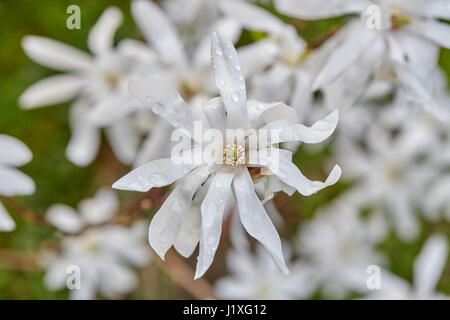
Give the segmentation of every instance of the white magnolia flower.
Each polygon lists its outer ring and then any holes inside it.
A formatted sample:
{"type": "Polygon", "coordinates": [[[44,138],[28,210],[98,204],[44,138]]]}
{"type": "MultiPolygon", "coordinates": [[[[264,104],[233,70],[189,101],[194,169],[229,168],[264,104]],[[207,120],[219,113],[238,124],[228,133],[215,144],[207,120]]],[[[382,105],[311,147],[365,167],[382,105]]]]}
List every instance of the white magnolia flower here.
{"type": "Polygon", "coordinates": [[[150,253],[145,243],[145,237],[146,229],[144,223],[136,223],[130,228],[117,225],[98,226],[112,219],[118,208],[118,200],[114,192],[107,189],[100,189],[93,199],[83,200],[79,205],[78,212],[68,206],[58,204],[49,208],[46,218],[61,231],[69,234],[62,239],[60,251],[56,253],[50,253],[43,257],[41,263],[48,269],[44,279],[47,286],[52,289],[64,289],[68,282],[68,277],[74,271],[68,271],[73,266],[78,267],[80,272],[81,288],[71,289],[70,294],[71,299],[94,299],[98,293],[107,298],[118,298],[133,291],[137,284],[137,277],[133,269],[135,267],[142,267],[148,264],[150,259],[150,253]]]}
{"type": "Polygon", "coordinates": [[[438,19],[449,19],[450,9],[446,0],[339,0],[330,2],[326,0],[275,0],[279,12],[304,19],[317,19],[341,16],[347,14],[360,14],[362,19],[353,19],[334,37],[328,41],[333,49],[314,82],[312,89],[324,89],[329,104],[341,107],[350,106],[363,92],[373,77],[386,79],[398,85],[409,101],[420,104],[428,111],[441,118],[448,118],[448,109],[436,102],[428,82],[437,66],[439,47],[450,48],[450,27],[446,24],[438,21],[438,19]]]}
{"type": "MultiPolygon", "coordinates": [[[[10,197],[20,195],[29,195],[34,193],[35,189],[35,185],[32,179],[15,168],[23,165],[29,162],[32,158],[32,154],[28,147],[18,140],[10,136],[6,135],[0,134],[0,195],[10,197]]],[[[15,227],[15,222],[9,215],[0,201],[0,231],[12,231],[15,227]]]]}
{"type": "Polygon", "coordinates": [[[446,237],[442,235],[436,234],[430,237],[424,245],[418,257],[415,259],[413,269],[413,284],[411,285],[408,281],[393,274],[386,270],[382,270],[381,275],[381,286],[380,290],[374,290],[365,298],[372,299],[384,299],[391,300],[395,299],[408,300],[417,300],[422,299],[426,300],[447,299],[445,295],[435,291],[448,257],[448,243],[446,237]]]}
{"type": "Polygon", "coordinates": [[[367,269],[370,265],[379,265],[383,263],[383,257],[376,251],[375,247],[386,235],[386,228],[383,217],[376,213],[365,220],[359,214],[357,208],[345,200],[340,200],[331,204],[317,213],[312,221],[302,225],[298,233],[297,250],[301,262],[309,266],[313,270],[310,280],[326,297],[335,298],[344,298],[348,293],[355,292],[361,293],[366,291],[367,269]]]}
{"type": "MultiPolygon", "coordinates": [[[[312,293],[312,283],[310,280],[313,270],[291,262],[289,263],[291,275],[287,276],[279,272],[269,255],[258,245],[255,255],[246,250],[230,251],[227,255],[227,265],[231,274],[219,279],[215,284],[215,292],[219,298],[230,299],[263,299],[267,300],[284,299],[300,299],[309,297],[312,293]]],[[[289,252],[290,248],[284,245],[283,250],[289,252]]],[[[285,259],[289,262],[290,259],[285,259]]]]}
{"type": "Polygon", "coordinates": [[[96,156],[100,143],[100,127],[106,127],[106,135],[117,157],[123,162],[129,164],[134,158],[139,142],[140,133],[132,118],[129,114],[138,110],[140,106],[130,95],[127,89],[128,80],[131,75],[135,78],[144,77],[153,72],[157,72],[154,56],[145,45],[133,40],[124,39],[114,48],[114,35],[123,18],[120,10],[114,7],[106,9],[89,33],[88,44],[93,56],[62,43],[48,38],[37,36],[25,36],[22,42],[22,46],[29,57],[40,64],[53,69],[67,72],[46,78],[34,84],[21,95],[19,102],[22,107],[27,109],[40,107],[68,101],[76,98],[70,109],[70,123],[72,131],[72,136],[66,151],[68,158],[74,163],[80,166],[85,166],[91,163],[96,156]]]}
{"type": "MultiPolygon", "coordinates": [[[[195,278],[202,276],[210,266],[219,243],[223,217],[227,199],[231,194],[236,201],[241,221],[248,233],[259,241],[271,255],[276,265],[284,272],[288,272],[283,258],[280,238],[255,191],[252,175],[255,179],[262,174],[269,175],[267,186],[268,192],[285,191],[291,193],[296,190],[307,196],[335,183],[342,173],[338,165],[334,168],[325,182],[309,181],[291,161],[291,152],[274,147],[278,142],[301,141],[307,143],[320,143],[334,132],[338,119],[337,111],[309,127],[297,123],[295,110],[282,103],[262,103],[255,101],[247,101],[245,82],[233,43],[214,33],[211,48],[215,84],[220,92],[220,98],[214,98],[204,105],[203,110],[194,110],[187,106],[181,97],[173,88],[158,80],[130,81],[130,91],[142,102],[174,126],[183,129],[196,139],[194,127],[200,120],[205,133],[209,129],[217,129],[223,138],[226,129],[240,129],[245,131],[245,138],[237,140],[214,141],[221,147],[215,163],[203,161],[178,164],[170,158],[153,161],[134,170],[114,184],[113,188],[145,192],[154,187],[162,187],[178,181],[176,187],[152,220],[149,230],[149,242],[162,259],[172,244],[184,256],[190,256],[200,241],[200,250],[195,278]],[[248,149],[250,139],[258,137],[259,131],[276,130],[279,134],[277,138],[259,141],[259,149],[248,149]],[[191,208],[193,198],[198,195],[201,199],[200,210],[191,208]],[[275,152],[260,158],[259,154],[268,150],[279,150],[279,157],[272,156],[275,152]],[[254,163],[249,162],[251,154],[258,154],[254,163]]],[[[194,147],[194,153],[206,154],[211,146],[201,144],[194,147]]]]}

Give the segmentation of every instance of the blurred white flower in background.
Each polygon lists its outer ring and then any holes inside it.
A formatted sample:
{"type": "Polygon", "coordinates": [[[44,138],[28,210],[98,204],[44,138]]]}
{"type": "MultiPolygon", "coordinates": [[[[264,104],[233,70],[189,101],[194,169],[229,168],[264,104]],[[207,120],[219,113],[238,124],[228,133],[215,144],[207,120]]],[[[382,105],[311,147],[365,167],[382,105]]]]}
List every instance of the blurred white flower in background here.
{"type": "Polygon", "coordinates": [[[439,234],[435,234],[430,237],[423,246],[422,250],[415,260],[413,267],[413,285],[409,284],[406,280],[399,277],[391,273],[387,270],[382,270],[381,275],[381,286],[380,290],[373,290],[365,297],[368,299],[389,299],[416,300],[423,299],[427,300],[440,299],[445,299],[449,298],[435,289],[440,279],[448,257],[448,242],[446,236],[439,234]]]}
{"type": "Polygon", "coordinates": [[[266,300],[287,299],[302,299],[311,296],[315,288],[311,278],[314,272],[313,269],[291,262],[290,259],[291,250],[287,244],[283,244],[283,248],[290,271],[289,277],[279,272],[269,255],[265,252],[261,246],[257,246],[256,253],[252,253],[247,250],[234,250],[227,253],[227,264],[230,275],[221,278],[215,282],[215,290],[219,298],[228,299],[262,299],[266,300]]]}
{"type": "Polygon", "coordinates": [[[361,19],[352,19],[333,37],[328,41],[333,48],[329,56],[322,66],[320,72],[315,79],[312,88],[313,90],[322,89],[330,105],[334,108],[350,107],[364,91],[374,77],[391,81],[399,87],[409,101],[420,104],[428,111],[442,119],[447,119],[449,114],[448,107],[437,102],[429,85],[429,81],[438,64],[439,47],[450,48],[450,26],[437,20],[450,18],[450,8],[445,0],[416,0],[412,1],[398,0],[342,0],[330,2],[325,0],[312,1],[306,0],[275,0],[276,8],[282,13],[304,19],[318,19],[342,16],[346,14],[361,14],[361,19]],[[371,26],[379,20],[379,25],[371,26]]]}
{"type": "Polygon", "coordinates": [[[296,251],[299,255],[300,263],[307,265],[313,270],[309,280],[324,297],[343,299],[350,293],[363,293],[367,291],[367,267],[371,265],[383,265],[385,258],[374,248],[386,237],[387,229],[383,218],[377,211],[369,216],[364,218],[360,215],[359,211],[347,201],[339,199],[317,212],[312,220],[303,224],[298,231],[296,251]]]}
{"type": "Polygon", "coordinates": [[[70,299],[95,299],[98,293],[107,298],[119,298],[133,291],[137,285],[137,276],[133,268],[145,267],[150,261],[151,256],[145,241],[146,235],[145,223],[139,222],[130,227],[111,224],[105,224],[113,218],[118,208],[118,199],[113,191],[106,189],[100,189],[93,198],[80,201],[78,212],[68,206],[59,204],[51,206],[47,212],[46,217],[51,223],[64,233],[58,252],[47,252],[41,258],[41,263],[47,270],[44,280],[49,288],[56,290],[65,288],[68,275],[68,267],[74,265],[80,268],[81,289],[70,289],[70,299]]]}
{"type": "Polygon", "coordinates": [[[355,200],[358,204],[377,208],[384,210],[389,214],[391,222],[397,233],[404,240],[412,240],[419,234],[420,227],[417,215],[417,211],[423,204],[421,199],[428,186],[442,174],[441,167],[437,165],[434,154],[439,152],[439,136],[433,132],[424,128],[414,115],[410,115],[402,125],[391,130],[380,125],[381,121],[372,124],[358,142],[347,139],[341,139],[335,141],[334,150],[336,156],[342,164],[345,179],[355,182],[346,196],[355,200]]]}
{"type": "MultiPolygon", "coordinates": [[[[34,193],[35,189],[35,185],[32,179],[15,168],[27,164],[32,158],[32,154],[28,147],[20,141],[8,135],[0,134],[0,195],[10,197],[20,195],[30,195],[34,193]]],[[[0,201],[0,231],[12,231],[15,227],[15,221],[12,219],[0,201]]]]}
{"type": "MultiPolygon", "coordinates": [[[[236,52],[231,42],[218,34],[214,34],[211,47],[215,83],[220,93],[220,98],[214,98],[207,103],[197,116],[174,89],[159,80],[131,81],[129,90],[144,104],[176,127],[184,128],[195,139],[193,132],[194,121],[202,121],[204,129],[212,128],[221,130],[223,138],[225,129],[256,129],[249,135],[257,135],[258,129],[279,130],[278,140],[264,141],[258,144],[259,150],[246,150],[245,141],[223,141],[225,165],[203,163],[177,164],[170,158],[153,161],[136,169],[116,182],[113,187],[119,189],[145,192],[154,187],[162,187],[178,181],[177,186],[152,220],[149,231],[149,242],[162,259],[168,249],[177,242],[188,243],[191,249],[180,253],[189,257],[200,240],[200,250],[195,278],[202,276],[211,264],[220,239],[223,215],[232,184],[241,221],[248,233],[259,241],[271,255],[276,265],[284,272],[288,272],[283,258],[280,238],[255,191],[254,183],[249,168],[254,167],[260,172],[264,168],[274,181],[267,187],[273,191],[283,190],[285,184],[304,195],[310,195],[338,181],[341,171],[338,165],[334,168],[325,182],[311,181],[302,175],[300,171],[291,161],[291,152],[280,150],[280,157],[259,159],[260,163],[248,163],[245,153],[256,153],[278,143],[292,141],[300,141],[313,144],[322,142],[332,134],[338,122],[338,113],[334,112],[311,127],[307,127],[297,123],[295,110],[282,103],[267,104],[255,101],[247,101],[246,95],[245,82],[236,52]],[[195,192],[208,180],[209,186],[201,205],[202,228],[200,236],[177,239],[184,223],[191,224],[188,214],[195,192]],[[233,159],[229,159],[230,150],[234,154],[233,159]]],[[[252,137],[245,136],[246,141],[252,137]]]]}
{"type": "MultiPolygon", "coordinates": [[[[123,18],[120,10],[114,7],[108,7],[89,33],[88,46],[94,55],[92,56],[75,48],[48,38],[37,36],[25,36],[21,44],[28,56],[38,63],[53,69],[68,72],[46,78],[34,84],[21,95],[19,102],[22,107],[28,109],[64,102],[75,99],[70,110],[70,121],[72,136],[66,151],[67,157],[75,164],[81,166],[89,165],[94,159],[100,146],[100,128],[105,127],[108,140],[116,155],[121,161],[127,164],[131,164],[136,154],[141,133],[136,121],[130,113],[135,113],[139,110],[140,106],[129,94],[127,87],[129,77],[140,78],[159,72],[155,56],[143,43],[129,39],[123,40],[114,48],[114,35],[123,18]]],[[[142,118],[142,113],[137,116],[142,118]]]]}

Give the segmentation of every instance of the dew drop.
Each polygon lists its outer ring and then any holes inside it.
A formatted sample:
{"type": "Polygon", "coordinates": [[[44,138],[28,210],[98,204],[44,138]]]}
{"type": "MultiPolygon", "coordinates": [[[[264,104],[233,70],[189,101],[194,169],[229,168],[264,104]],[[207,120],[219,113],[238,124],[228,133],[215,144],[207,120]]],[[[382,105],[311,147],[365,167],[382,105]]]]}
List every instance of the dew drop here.
{"type": "Polygon", "coordinates": [[[241,75],[239,75],[238,78],[240,81],[244,81],[244,77],[241,75]]]}
{"type": "Polygon", "coordinates": [[[218,56],[222,56],[223,54],[222,50],[218,48],[217,50],[216,48],[216,53],[218,56]]]}
{"type": "Polygon", "coordinates": [[[235,64],[235,69],[238,71],[242,70],[241,69],[241,67],[238,63],[236,66],[235,64]]]}
{"type": "Polygon", "coordinates": [[[164,107],[159,103],[155,103],[152,107],[152,111],[156,114],[160,114],[164,111],[164,107]]]}
{"type": "Polygon", "coordinates": [[[225,82],[222,80],[220,80],[219,83],[219,85],[224,86],[225,86],[225,82]]]}
{"type": "Polygon", "coordinates": [[[150,178],[150,182],[155,185],[159,186],[160,185],[164,185],[165,181],[166,181],[166,177],[162,174],[153,174],[150,178]]]}
{"type": "Polygon", "coordinates": [[[237,102],[238,100],[239,102],[239,95],[235,92],[233,92],[231,96],[233,101],[237,102]]]}
{"type": "Polygon", "coordinates": [[[264,105],[260,104],[259,105],[258,104],[256,108],[259,110],[260,110],[264,109],[264,105]]]}
{"type": "Polygon", "coordinates": [[[215,187],[217,188],[221,188],[223,186],[223,182],[219,180],[218,179],[215,183],[215,187]]]}

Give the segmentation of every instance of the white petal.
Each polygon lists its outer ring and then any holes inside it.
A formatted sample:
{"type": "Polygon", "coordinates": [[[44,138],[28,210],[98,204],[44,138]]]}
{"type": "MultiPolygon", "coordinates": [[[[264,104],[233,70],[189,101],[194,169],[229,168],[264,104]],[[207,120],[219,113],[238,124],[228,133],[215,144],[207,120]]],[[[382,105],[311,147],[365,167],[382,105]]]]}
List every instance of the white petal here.
{"type": "Polygon", "coordinates": [[[175,164],[170,158],[155,160],[138,168],[133,170],[129,173],[114,183],[112,187],[116,189],[125,190],[144,192],[148,191],[154,187],[162,187],[171,184],[175,181],[182,178],[198,165],[194,164],[175,164]]]}
{"type": "Polygon", "coordinates": [[[200,240],[201,234],[201,214],[200,209],[197,205],[192,205],[186,218],[181,227],[177,237],[173,245],[176,250],[183,256],[187,258],[191,256],[197,245],[200,240]]]}
{"type": "Polygon", "coordinates": [[[60,230],[69,233],[76,233],[80,231],[83,227],[83,223],[80,218],[77,212],[72,208],[66,205],[56,204],[47,209],[45,219],[60,230]]]}
{"type": "Polygon", "coordinates": [[[439,22],[432,20],[428,20],[426,21],[414,21],[410,26],[409,24],[406,28],[424,37],[433,41],[440,46],[445,48],[450,49],[450,27],[447,23],[439,22]]]}
{"type": "Polygon", "coordinates": [[[66,71],[66,70],[89,69],[93,67],[93,62],[90,56],[84,52],[65,44],[45,37],[35,36],[25,36],[22,41],[22,46],[28,56],[36,62],[52,69],[66,71]]]}
{"type": "Polygon", "coordinates": [[[144,105],[152,109],[153,112],[163,118],[176,128],[184,128],[193,134],[193,121],[192,110],[186,104],[180,95],[171,85],[156,79],[148,79],[146,80],[133,80],[129,82],[129,89],[132,95],[144,105]]]}
{"type": "Polygon", "coordinates": [[[10,217],[4,206],[3,206],[1,202],[0,203],[0,231],[8,232],[14,230],[16,225],[14,220],[10,217]]]}
{"type": "Polygon", "coordinates": [[[276,158],[270,158],[269,162],[268,167],[281,181],[293,187],[301,194],[305,196],[311,195],[327,187],[335,184],[339,179],[341,175],[342,171],[340,167],[336,165],[330,173],[325,182],[317,181],[312,181],[305,177],[297,167],[292,162],[282,158],[274,159],[276,158]]]}
{"type": "Polygon", "coordinates": [[[340,75],[361,55],[368,45],[372,43],[378,34],[378,33],[360,26],[358,20],[358,24],[348,30],[348,37],[334,50],[317,76],[315,80],[312,88],[314,91],[324,87],[329,83],[334,80],[340,75]]]}
{"type": "Polygon", "coordinates": [[[21,166],[29,162],[32,158],[32,154],[28,147],[23,143],[17,139],[8,135],[0,134],[0,163],[3,164],[15,166],[21,166]]]}
{"type": "MultiPolygon", "coordinates": [[[[270,145],[278,143],[294,141],[298,141],[310,144],[314,144],[322,142],[331,136],[335,130],[338,122],[339,114],[337,110],[336,110],[324,118],[316,122],[310,127],[305,126],[301,124],[293,124],[289,121],[285,119],[274,121],[261,128],[267,130],[278,130],[278,136],[272,137],[270,135],[266,145],[270,145]]],[[[265,146],[264,141],[260,141],[260,147],[265,146]]]]}
{"type": "Polygon", "coordinates": [[[69,143],[66,149],[66,155],[69,160],[78,166],[84,167],[90,164],[95,158],[97,154],[100,144],[100,133],[98,129],[90,126],[81,126],[76,127],[72,129],[72,135],[69,143]]]}
{"type": "Polygon", "coordinates": [[[140,134],[137,129],[133,125],[133,123],[130,119],[126,118],[116,122],[112,125],[106,129],[106,133],[109,143],[115,154],[120,161],[125,164],[132,164],[137,152],[139,146],[140,140],[140,134]]]}
{"type": "Polygon", "coordinates": [[[25,195],[29,195],[35,193],[35,186],[34,181],[30,177],[15,169],[6,167],[0,166],[0,195],[8,196],[25,195]]]}
{"type": "Polygon", "coordinates": [[[275,6],[278,11],[288,16],[292,16],[303,19],[318,19],[334,17],[349,14],[362,12],[364,10],[371,4],[369,1],[351,0],[275,0],[275,6]]]}
{"type": "Polygon", "coordinates": [[[258,128],[267,123],[268,123],[280,120],[287,120],[290,122],[294,123],[298,122],[298,118],[297,114],[293,108],[289,106],[282,102],[263,103],[255,100],[249,100],[247,104],[248,114],[248,120],[251,128],[258,128]]]}
{"type": "Polygon", "coordinates": [[[421,0],[409,0],[408,3],[408,9],[413,11],[420,16],[431,17],[449,20],[450,18],[450,3],[446,0],[429,0],[425,1],[421,0]]]}
{"type": "Polygon", "coordinates": [[[220,0],[218,3],[222,12],[228,17],[234,19],[244,26],[245,29],[254,30],[279,33],[284,27],[284,23],[275,16],[263,9],[250,3],[242,1],[230,0],[220,0]]]}
{"type": "Polygon", "coordinates": [[[416,259],[414,263],[414,284],[416,289],[423,294],[430,294],[435,288],[442,274],[442,272],[446,263],[448,254],[448,245],[446,237],[443,235],[436,234],[429,238],[423,247],[420,254],[416,259]]]}
{"type": "Polygon", "coordinates": [[[260,40],[260,41],[244,46],[238,49],[238,55],[241,62],[244,76],[247,77],[253,74],[258,71],[262,70],[268,66],[273,63],[276,57],[279,53],[279,49],[276,43],[270,40],[260,40]]]}
{"type": "Polygon", "coordinates": [[[182,42],[178,36],[177,32],[170,20],[166,16],[162,10],[154,3],[150,1],[138,0],[132,2],[131,7],[133,16],[141,31],[148,42],[163,56],[170,60],[170,62],[181,67],[187,65],[185,53],[182,42]]]}
{"type": "Polygon", "coordinates": [[[108,126],[124,118],[129,114],[137,110],[143,106],[132,96],[127,93],[125,94],[122,92],[116,92],[103,97],[96,103],[92,107],[88,114],[88,121],[96,126],[108,126]]]}
{"type": "Polygon", "coordinates": [[[264,209],[254,190],[253,182],[247,169],[244,169],[243,171],[236,175],[233,181],[236,199],[242,224],[250,235],[260,242],[269,253],[277,266],[283,273],[288,274],[289,272],[285,263],[282,251],[281,241],[276,229],[264,209]]]}
{"type": "Polygon", "coordinates": [[[134,163],[134,167],[137,167],[154,160],[164,158],[170,156],[170,145],[167,140],[174,128],[166,121],[162,120],[157,122],[156,126],[152,129],[148,136],[140,146],[134,163]]]}
{"type": "Polygon", "coordinates": [[[67,74],[69,75],[58,75],[49,77],[39,81],[28,88],[20,95],[19,102],[20,106],[25,109],[30,109],[50,105],[56,104],[69,101],[77,95],[86,83],[86,80],[78,76],[67,74]]]}
{"type": "Polygon", "coordinates": [[[214,77],[215,83],[219,91],[226,109],[229,122],[229,127],[234,128],[246,128],[247,123],[246,121],[247,117],[246,102],[247,102],[246,93],[245,80],[243,76],[236,51],[232,43],[218,34],[214,32],[211,45],[211,54],[214,72],[214,77]]]}
{"type": "Polygon", "coordinates": [[[116,193],[109,189],[103,188],[96,192],[94,197],[90,199],[86,199],[80,202],[79,206],[79,210],[82,218],[85,223],[90,224],[99,224],[108,221],[115,215],[117,210],[119,206],[119,202],[116,193]]]}
{"type": "Polygon", "coordinates": [[[280,62],[275,62],[268,70],[261,73],[258,73],[251,78],[251,93],[254,98],[261,101],[287,101],[292,93],[291,85],[292,87],[292,81],[293,69],[280,62]]]}
{"type": "Polygon", "coordinates": [[[111,7],[106,8],[89,33],[88,42],[89,49],[96,54],[100,54],[108,51],[113,48],[114,40],[114,36],[117,29],[122,24],[123,18],[122,12],[116,7],[111,6],[111,7]]]}
{"type": "Polygon", "coordinates": [[[204,167],[200,167],[181,180],[180,182],[166,200],[160,209],[155,215],[150,223],[149,232],[149,243],[159,256],[164,260],[164,257],[167,251],[177,239],[180,229],[188,214],[191,206],[193,197],[195,192],[206,179],[209,174],[209,170],[204,167]]]}
{"type": "Polygon", "coordinates": [[[214,256],[219,244],[222,227],[222,221],[227,198],[229,193],[231,184],[234,174],[231,172],[222,171],[216,173],[211,182],[211,184],[201,206],[202,228],[199,255],[194,279],[197,279],[203,276],[213,262],[214,256]]]}

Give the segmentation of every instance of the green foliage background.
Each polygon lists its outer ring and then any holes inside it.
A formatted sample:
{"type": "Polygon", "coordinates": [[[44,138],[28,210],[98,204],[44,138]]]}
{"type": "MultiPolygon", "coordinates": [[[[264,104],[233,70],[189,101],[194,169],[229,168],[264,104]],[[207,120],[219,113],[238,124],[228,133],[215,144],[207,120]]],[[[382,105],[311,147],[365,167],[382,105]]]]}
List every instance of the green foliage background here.
{"type": "MultiPolygon", "coordinates": [[[[74,206],[83,198],[91,196],[99,186],[110,184],[126,170],[113,159],[108,147],[104,146],[94,164],[86,168],[77,168],[65,158],[65,149],[70,137],[67,115],[69,103],[26,111],[19,108],[17,102],[19,95],[31,84],[54,72],[38,65],[25,56],[20,44],[22,37],[28,34],[47,36],[87,51],[86,40],[90,29],[107,6],[114,5],[121,9],[125,17],[124,22],[116,35],[116,40],[128,37],[141,38],[130,14],[130,0],[47,0],[43,1],[25,0],[2,0],[0,6],[0,133],[12,135],[26,143],[34,153],[33,161],[21,169],[35,180],[38,189],[33,196],[18,198],[39,213],[43,213],[53,203],[63,203],[74,206]],[[70,30],[66,28],[66,7],[75,3],[81,7],[81,30],[70,30]]],[[[2,250],[11,249],[23,252],[32,252],[46,240],[55,236],[55,230],[25,223],[12,209],[12,214],[18,225],[13,233],[0,233],[0,299],[67,299],[67,292],[51,292],[42,285],[43,271],[17,271],[2,265],[2,250]]],[[[283,196],[277,199],[277,204],[291,227],[283,231],[285,237],[290,237],[300,222],[314,215],[315,209],[337,195],[345,186],[341,184],[306,199],[297,194],[290,198],[283,196]]],[[[412,276],[412,262],[427,235],[438,229],[447,233],[450,229],[447,224],[426,225],[424,235],[414,243],[404,244],[392,236],[381,248],[391,258],[393,271],[408,279],[412,276]]],[[[293,21],[307,41],[315,41],[346,21],[346,17],[312,22],[293,21]]],[[[155,276],[158,280],[158,286],[152,291],[143,282],[133,298],[177,298],[186,296],[173,288],[171,282],[163,273],[156,271],[155,276]]],[[[301,147],[295,157],[296,164],[310,176],[321,176],[320,162],[329,156],[326,149],[319,153],[301,147]]],[[[439,286],[445,293],[450,293],[450,269],[446,268],[439,286]]],[[[265,36],[260,33],[244,32],[239,45],[254,41],[265,36]]],[[[442,49],[440,64],[450,75],[450,51],[442,49]]],[[[272,7],[266,8],[275,13],[272,7]]]]}

